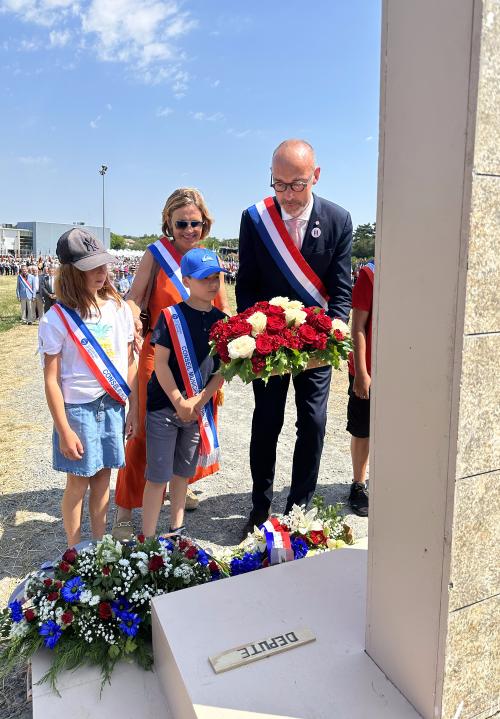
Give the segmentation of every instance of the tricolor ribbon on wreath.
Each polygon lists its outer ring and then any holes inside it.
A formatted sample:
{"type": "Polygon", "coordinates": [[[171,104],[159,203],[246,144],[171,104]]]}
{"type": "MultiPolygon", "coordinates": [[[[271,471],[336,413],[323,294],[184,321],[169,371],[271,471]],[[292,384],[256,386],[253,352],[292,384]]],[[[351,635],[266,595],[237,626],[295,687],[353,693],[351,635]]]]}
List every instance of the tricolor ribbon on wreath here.
{"type": "Polygon", "coordinates": [[[327,310],[329,297],[326,289],[322,281],[310,266],[292,240],[283,220],[280,215],[272,197],[269,197],[248,208],[248,212],[255,226],[260,238],[268,250],[276,264],[306,306],[319,306],[327,310]]]}
{"type": "MultiPolygon", "coordinates": [[[[192,397],[200,393],[203,388],[203,382],[191,335],[185,318],[179,305],[173,305],[162,310],[169,330],[175,355],[180,369],[186,392],[188,397],[192,397]]],[[[198,460],[198,466],[207,467],[219,461],[220,451],[216,426],[214,417],[213,398],[211,398],[200,411],[198,418],[200,433],[200,450],[198,460]]]]}
{"type": "Polygon", "coordinates": [[[83,360],[104,390],[114,399],[124,405],[131,391],[127,383],[97,340],[76,311],[59,302],[52,306],[59,316],[68,332],[69,336],[76,346],[83,360]]]}
{"type": "Polygon", "coordinates": [[[171,242],[166,237],[162,237],[154,243],[148,245],[148,248],[161,268],[173,284],[183,301],[189,298],[189,290],[183,285],[180,267],[181,256],[173,246],[171,242]]]}
{"type": "Polygon", "coordinates": [[[289,533],[284,529],[276,518],[271,517],[259,527],[264,533],[269,560],[270,564],[277,564],[293,560],[294,556],[289,533]]]}

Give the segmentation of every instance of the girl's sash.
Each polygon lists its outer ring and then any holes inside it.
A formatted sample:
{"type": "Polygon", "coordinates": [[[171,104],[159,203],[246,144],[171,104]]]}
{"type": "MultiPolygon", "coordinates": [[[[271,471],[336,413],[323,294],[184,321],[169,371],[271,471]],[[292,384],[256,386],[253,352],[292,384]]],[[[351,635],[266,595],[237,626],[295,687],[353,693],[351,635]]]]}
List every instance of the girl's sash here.
{"type": "Polygon", "coordinates": [[[248,212],[262,241],[280,270],[298,294],[306,306],[318,305],[327,310],[329,297],[324,284],[307,262],[293,242],[272,198],[269,197],[248,208],[248,212]]]}
{"type": "Polygon", "coordinates": [[[172,283],[179,294],[179,301],[188,299],[189,295],[188,289],[183,285],[180,267],[181,257],[166,237],[162,237],[154,243],[147,246],[153,256],[172,283]]]}
{"type": "Polygon", "coordinates": [[[34,299],[35,295],[36,294],[34,290],[27,280],[20,274],[19,273],[19,278],[23,283],[32,296],[32,299],[34,299]]]}
{"type": "Polygon", "coordinates": [[[59,302],[52,306],[59,316],[67,330],[70,337],[75,344],[83,360],[104,390],[114,399],[122,404],[125,404],[131,390],[113,363],[97,340],[92,334],[84,322],[74,310],[59,302]]]}
{"type": "MultiPolygon", "coordinates": [[[[173,305],[162,310],[165,318],[188,397],[192,397],[202,391],[203,385],[201,374],[188,325],[179,305],[173,305]]],[[[200,434],[200,451],[198,461],[199,466],[207,467],[218,461],[220,456],[220,450],[213,410],[213,398],[201,409],[198,419],[200,434]]]]}

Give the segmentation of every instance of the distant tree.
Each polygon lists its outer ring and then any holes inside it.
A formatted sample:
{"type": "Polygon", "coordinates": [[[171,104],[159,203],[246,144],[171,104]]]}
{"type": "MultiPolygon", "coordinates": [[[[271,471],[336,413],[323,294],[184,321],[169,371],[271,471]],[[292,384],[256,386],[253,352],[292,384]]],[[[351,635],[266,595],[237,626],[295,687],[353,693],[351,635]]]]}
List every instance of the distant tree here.
{"type": "Polygon", "coordinates": [[[127,245],[124,237],[115,233],[111,232],[111,239],[110,243],[111,249],[117,250],[121,250],[126,249],[127,245]]]}
{"type": "Polygon", "coordinates": [[[375,251],[375,245],[376,223],[365,223],[357,226],[353,234],[352,256],[358,258],[373,258],[375,251]]]}

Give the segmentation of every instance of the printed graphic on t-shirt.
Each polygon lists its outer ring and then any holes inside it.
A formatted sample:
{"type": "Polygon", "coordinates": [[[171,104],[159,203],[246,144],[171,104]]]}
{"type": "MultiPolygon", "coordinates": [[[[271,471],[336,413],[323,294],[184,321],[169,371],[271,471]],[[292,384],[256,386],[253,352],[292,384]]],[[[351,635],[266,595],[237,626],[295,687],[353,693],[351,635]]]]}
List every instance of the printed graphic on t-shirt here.
{"type": "Polygon", "coordinates": [[[112,342],[112,330],[113,328],[111,324],[98,322],[96,323],[88,323],[88,328],[111,360],[116,356],[112,342]]]}

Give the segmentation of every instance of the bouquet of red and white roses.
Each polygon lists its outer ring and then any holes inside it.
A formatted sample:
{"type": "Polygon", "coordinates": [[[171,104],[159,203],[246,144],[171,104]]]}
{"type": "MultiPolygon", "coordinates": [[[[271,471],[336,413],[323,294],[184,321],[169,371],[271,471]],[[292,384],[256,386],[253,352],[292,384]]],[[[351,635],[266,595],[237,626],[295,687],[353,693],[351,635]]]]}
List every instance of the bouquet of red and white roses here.
{"type": "Polygon", "coordinates": [[[308,368],[324,365],[331,365],[338,370],[341,359],[346,359],[352,347],[348,326],[340,319],[331,319],[321,307],[306,307],[299,301],[281,297],[276,297],[268,301],[259,302],[243,312],[213,324],[210,335],[212,353],[221,356],[221,374],[228,382],[236,375],[247,383],[257,378],[267,381],[270,376],[290,373],[294,375],[308,368]]]}

